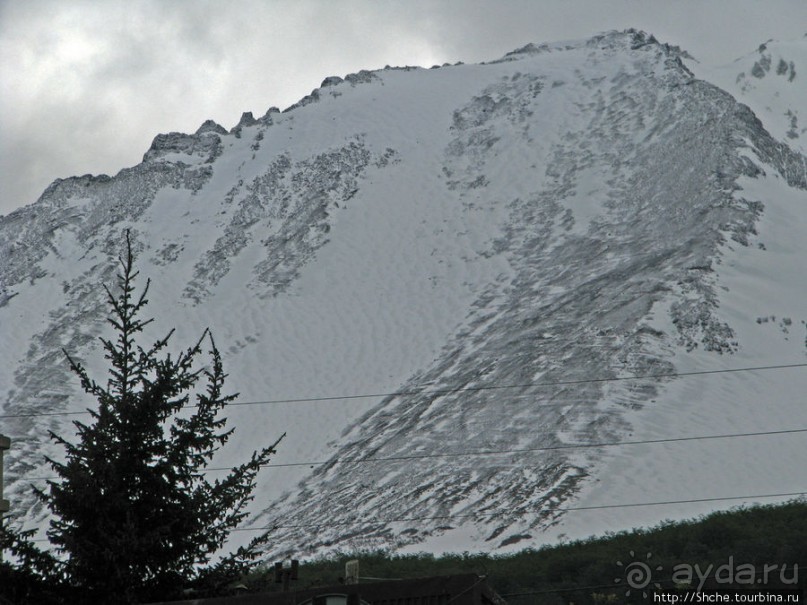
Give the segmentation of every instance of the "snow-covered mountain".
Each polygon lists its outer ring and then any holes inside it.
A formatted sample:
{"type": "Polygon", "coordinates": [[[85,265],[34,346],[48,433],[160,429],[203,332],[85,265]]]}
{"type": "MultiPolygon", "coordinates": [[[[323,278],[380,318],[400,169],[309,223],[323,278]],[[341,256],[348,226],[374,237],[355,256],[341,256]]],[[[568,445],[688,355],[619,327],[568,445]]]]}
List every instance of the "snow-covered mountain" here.
{"type": "Polygon", "coordinates": [[[802,154],[807,153],[807,101],[807,78],[803,72],[807,53],[807,34],[800,39],[787,41],[768,40],[751,53],[729,64],[715,67],[703,66],[694,60],[689,65],[697,75],[714,83],[730,92],[740,101],[750,107],[761,120],[766,128],[774,137],[787,143],[802,154]]]}
{"type": "MultiPolygon", "coordinates": [[[[151,277],[152,336],[176,326],[175,345],[186,345],[209,325],[223,351],[231,389],[242,394],[229,414],[237,436],[215,463],[223,467],[287,432],[274,466],[263,471],[250,527],[275,526],[273,552],[303,555],[331,548],[377,547],[422,550],[506,549],[682,517],[746,502],[777,500],[766,495],[807,492],[803,433],[733,436],[738,434],[807,429],[807,367],[742,369],[807,364],[807,286],[803,264],[807,226],[807,160],[794,139],[755,116],[753,103],[767,95],[779,65],[730,93],[692,74],[687,54],[631,29],[580,41],[526,46],[488,64],[381,70],[328,78],[312,94],[282,113],[273,108],[258,120],[247,112],[231,131],[208,121],[193,134],[158,135],[140,164],[113,177],[88,175],[54,182],[36,203],[0,218],[0,430],[15,441],[8,455],[7,490],[19,522],[31,527],[46,519],[31,497],[30,484],[50,474],[41,455],[59,455],[46,438],[49,428],[67,435],[72,417],[61,415],[90,405],[62,357],[64,347],[101,376],[104,366],[97,337],[106,331],[102,284],[113,282],[124,229],[134,234],[141,274],[151,277]],[[577,447],[627,441],[644,444],[577,447]]],[[[788,87],[803,86],[804,44],[788,47],[788,87]]],[[[787,107],[802,120],[804,96],[790,96],[772,115],[787,107]]]]}

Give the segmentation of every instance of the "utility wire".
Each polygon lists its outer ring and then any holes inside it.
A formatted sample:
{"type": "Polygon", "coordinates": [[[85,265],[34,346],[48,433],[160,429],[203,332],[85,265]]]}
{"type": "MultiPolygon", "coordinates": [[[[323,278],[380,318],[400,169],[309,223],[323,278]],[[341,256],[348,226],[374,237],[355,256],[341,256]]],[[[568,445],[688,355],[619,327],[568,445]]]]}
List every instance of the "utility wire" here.
{"type": "MultiPolygon", "coordinates": [[[[318,523],[292,524],[275,524],[270,526],[234,528],[230,531],[246,532],[251,531],[271,531],[279,529],[293,529],[320,528],[325,526],[364,525],[383,525],[391,523],[405,522],[409,523],[427,521],[447,521],[458,519],[478,518],[496,516],[503,518],[522,517],[535,511],[504,511],[496,512],[415,517],[401,517],[385,519],[369,520],[354,519],[349,521],[326,521],[318,523]]],[[[786,493],[766,494],[690,499],[634,503],[622,503],[603,505],[552,508],[549,512],[568,512],[590,510],[614,509],[632,507],[657,506],[688,503],[702,503],[709,502],[803,496],[807,495],[807,491],[786,493]]],[[[31,540],[37,542],[45,542],[49,539],[42,538],[31,540]]]]}
{"type": "MultiPolygon", "coordinates": [[[[429,516],[417,517],[402,517],[372,520],[355,519],[348,521],[326,521],[317,523],[285,524],[280,523],[269,526],[255,527],[235,528],[231,531],[269,531],[277,529],[301,529],[306,528],[342,525],[382,525],[401,522],[446,521],[457,519],[496,517],[502,518],[519,517],[534,513],[536,511],[498,511],[463,514],[429,516]]],[[[592,510],[614,509],[632,507],[657,506],[690,503],[702,503],[709,502],[801,496],[807,495],[807,491],[771,494],[766,494],[674,500],[634,503],[622,503],[603,505],[552,508],[547,512],[566,512],[592,510]]]]}
{"type": "MultiPolygon", "coordinates": [[[[534,591],[514,593],[496,593],[501,597],[510,597],[529,596],[545,594],[552,594],[564,592],[571,592],[598,589],[615,589],[613,590],[625,589],[625,585],[610,583],[611,584],[591,585],[587,586],[547,589],[538,591],[534,591]]],[[[666,580],[660,580],[659,583],[666,582],[666,580]]]]}
{"type": "Polygon", "coordinates": [[[475,588],[486,580],[486,576],[480,576],[475,583],[458,593],[446,602],[444,603],[448,604],[452,603],[456,601],[462,596],[466,594],[475,588]]]}
{"type": "MultiPolygon", "coordinates": [[[[499,450],[469,450],[461,452],[451,452],[381,457],[374,457],[339,460],[334,460],[332,464],[355,464],[450,457],[469,457],[502,455],[571,449],[577,449],[665,443],[688,441],[733,438],[800,433],[807,433],[807,428],[796,429],[696,436],[643,440],[569,444],[564,444],[531,448],[518,448],[499,450]]],[[[262,467],[312,466],[328,464],[328,461],[313,461],[282,464],[267,464],[262,467]]],[[[205,470],[210,471],[219,471],[232,470],[228,467],[213,467],[205,470]]]]}
{"type": "MultiPolygon", "coordinates": [[[[341,399],[351,399],[368,398],[376,396],[380,397],[384,395],[355,395],[346,397],[317,398],[305,399],[240,402],[229,402],[227,406],[255,405],[268,404],[292,403],[300,402],[337,401],[341,399]]],[[[69,412],[37,412],[0,415],[0,420],[7,418],[20,418],[37,417],[91,415],[89,409],[82,412],[77,411],[69,412]]],[[[568,407],[578,403],[591,402],[591,398],[567,398],[554,403],[542,403],[534,407],[548,408],[555,407],[568,407]]],[[[508,399],[519,399],[532,398],[538,400],[534,394],[528,395],[510,395],[508,399]]],[[[181,409],[187,409],[196,408],[199,406],[194,404],[185,406],[181,409]]],[[[400,392],[392,395],[403,395],[408,394],[405,392],[400,392]]],[[[516,387],[499,387],[497,388],[517,388],[516,387]]]]}
{"type": "MultiPolygon", "coordinates": [[[[807,433],[807,428],[739,433],[679,437],[642,440],[563,444],[530,448],[519,448],[496,450],[468,450],[460,452],[447,452],[381,457],[377,457],[338,459],[331,461],[309,461],[262,465],[261,468],[278,468],[306,466],[310,467],[328,464],[358,464],[440,458],[479,457],[563,450],[669,443],[719,439],[740,438],[762,436],[807,433]]],[[[202,469],[202,472],[212,472],[231,471],[233,467],[211,467],[202,469]]],[[[36,477],[26,479],[30,481],[57,480],[57,475],[48,477],[36,477]]]]}
{"type": "Polygon", "coordinates": [[[674,372],[602,378],[564,380],[502,385],[492,385],[473,387],[462,387],[439,389],[430,391],[418,389],[388,393],[364,394],[349,396],[340,396],[278,400],[234,402],[230,405],[253,405],[309,402],[339,400],[417,395],[441,396],[455,393],[541,387],[546,386],[557,386],[624,381],[642,379],[656,379],[743,372],[764,371],[779,369],[802,368],[807,367],[806,363],[748,367],[684,372],[674,372]]]}
{"type": "MultiPolygon", "coordinates": [[[[228,406],[265,405],[296,403],[320,402],[417,395],[442,396],[455,393],[489,391],[511,389],[586,384],[647,379],[658,379],[733,373],[764,371],[807,367],[807,362],[797,364],[787,364],[682,372],[672,372],[601,378],[564,380],[504,385],[492,385],[472,387],[468,386],[433,390],[414,389],[394,392],[362,394],[339,396],[330,396],[236,402],[230,402],[228,406]]],[[[86,410],[69,412],[38,412],[0,415],[0,419],[57,416],[84,415],[91,413],[86,410]]],[[[199,406],[190,405],[185,408],[194,408],[199,406]]]]}

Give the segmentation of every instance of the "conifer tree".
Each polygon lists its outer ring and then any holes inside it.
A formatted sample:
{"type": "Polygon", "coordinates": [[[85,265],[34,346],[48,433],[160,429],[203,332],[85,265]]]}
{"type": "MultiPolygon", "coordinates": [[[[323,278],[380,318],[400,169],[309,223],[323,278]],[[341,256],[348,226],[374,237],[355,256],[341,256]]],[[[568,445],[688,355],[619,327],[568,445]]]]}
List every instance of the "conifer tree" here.
{"type": "Polygon", "coordinates": [[[190,594],[197,596],[217,594],[247,570],[268,538],[265,534],[224,557],[219,554],[231,531],[246,517],[245,507],[252,497],[258,471],[269,459],[281,439],[254,452],[249,460],[231,470],[224,478],[210,480],[204,471],[214,455],[234,433],[220,414],[236,396],[224,394],[225,375],[219,351],[207,329],[196,343],[173,357],[167,350],[173,331],[144,349],[136,339],[152,320],[140,319],[148,298],[149,280],[138,296],[135,286],[134,254],[127,232],[125,253],[121,258],[117,292],[105,287],[115,339],[101,339],[110,370],[106,386],[95,381],[80,362],[64,351],[84,390],[98,401],[90,423],[74,422],[78,435],[75,442],[51,432],[51,437],[65,448],[65,461],[48,460],[60,478],[37,494],[54,515],[47,535],[62,557],[56,575],[66,583],[65,589],[82,601],[131,603],[164,600],[190,594]],[[197,368],[204,346],[209,348],[209,367],[197,368]]]}

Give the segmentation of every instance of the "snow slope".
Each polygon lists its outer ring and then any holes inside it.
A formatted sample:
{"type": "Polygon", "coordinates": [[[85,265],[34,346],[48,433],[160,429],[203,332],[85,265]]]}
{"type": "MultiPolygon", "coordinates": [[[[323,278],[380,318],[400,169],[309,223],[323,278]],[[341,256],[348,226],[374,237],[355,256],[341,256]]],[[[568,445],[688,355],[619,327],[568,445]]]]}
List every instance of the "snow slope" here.
{"type": "Polygon", "coordinates": [[[695,61],[688,62],[689,67],[699,76],[732,93],[737,99],[750,107],[773,136],[803,154],[807,151],[807,127],[804,100],[807,96],[807,77],[805,61],[807,54],[807,34],[800,39],[781,41],[770,40],[758,47],[756,51],[740,58],[729,64],[720,66],[703,66],[695,61]]]}
{"type": "Polygon", "coordinates": [[[654,378],[660,374],[804,363],[807,349],[803,268],[807,172],[801,151],[772,137],[748,107],[688,71],[681,51],[629,30],[549,45],[529,45],[489,64],[380,70],[327,79],[320,88],[284,113],[271,109],[260,120],[247,113],[230,132],[209,121],[195,133],[158,135],[142,163],[111,178],[86,176],[54,182],[37,203],[0,218],[0,423],[14,441],[7,478],[17,521],[41,526],[46,514],[32,502],[29,484],[50,474],[40,456],[57,455],[46,439],[47,429],[67,432],[71,413],[89,405],[63,361],[62,346],[100,373],[104,365],[96,337],[105,332],[100,284],[112,282],[123,229],[133,230],[141,273],[151,278],[152,339],[175,326],[178,347],[212,327],[240,402],[228,412],[237,436],[214,464],[227,466],[286,431],[275,465],[263,472],[250,527],[275,527],[272,553],[304,555],[333,548],[382,546],[419,550],[509,549],[724,508],[743,499],[631,508],[589,508],[616,504],[760,495],[807,491],[802,434],[591,448],[574,445],[807,428],[805,368],[654,378]]]}

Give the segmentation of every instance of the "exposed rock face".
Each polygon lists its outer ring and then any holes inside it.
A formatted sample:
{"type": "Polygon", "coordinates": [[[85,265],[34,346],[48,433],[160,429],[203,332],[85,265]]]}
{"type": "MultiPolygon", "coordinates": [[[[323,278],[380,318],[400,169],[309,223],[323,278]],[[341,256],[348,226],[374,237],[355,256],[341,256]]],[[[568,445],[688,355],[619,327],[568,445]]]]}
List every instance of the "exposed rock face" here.
{"type": "Polygon", "coordinates": [[[218,134],[223,135],[227,134],[227,130],[222,126],[212,120],[206,120],[197,130],[195,134],[200,135],[208,132],[212,132],[218,134]]]}

